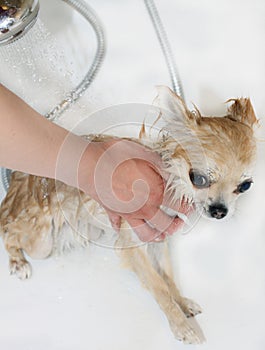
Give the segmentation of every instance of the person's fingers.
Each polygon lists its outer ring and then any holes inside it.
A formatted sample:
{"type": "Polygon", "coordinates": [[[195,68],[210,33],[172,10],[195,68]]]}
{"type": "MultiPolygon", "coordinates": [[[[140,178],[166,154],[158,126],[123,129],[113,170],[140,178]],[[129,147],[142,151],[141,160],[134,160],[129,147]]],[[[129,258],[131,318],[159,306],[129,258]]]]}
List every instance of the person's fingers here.
{"type": "Polygon", "coordinates": [[[178,217],[175,217],[172,224],[171,225],[167,231],[168,235],[172,235],[173,234],[177,231],[182,228],[185,223],[182,218],[178,217]]]}
{"type": "Polygon", "coordinates": [[[172,216],[172,217],[163,212],[162,210],[158,209],[155,214],[150,218],[148,218],[148,223],[154,228],[160,232],[166,234],[171,235],[177,231],[183,224],[183,220],[177,217],[172,216]]]}
{"type": "Polygon", "coordinates": [[[160,232],[154,228],[153,228],[146,223],[143,219],[129,219],[128,222],[141,241],[145,242],[158,241],[162,240],[165,238],[165,234],[160,232]]]}
{"type": "Polygon", "coordinates": [[[170,210],[167,212],[172,212],[168,215],[173,216],[174,216],[174,211],[176,216],[178,212],[181,213],[188,215],[194,210],[194,205],[186,200],[187,199],[177,200],[173,200],[172,197],[167,194],[164,197],[162,205],[161,204],[160,208],[164,208],[165,210],[161,209],[167,213],[166,209],[170,210]]]}

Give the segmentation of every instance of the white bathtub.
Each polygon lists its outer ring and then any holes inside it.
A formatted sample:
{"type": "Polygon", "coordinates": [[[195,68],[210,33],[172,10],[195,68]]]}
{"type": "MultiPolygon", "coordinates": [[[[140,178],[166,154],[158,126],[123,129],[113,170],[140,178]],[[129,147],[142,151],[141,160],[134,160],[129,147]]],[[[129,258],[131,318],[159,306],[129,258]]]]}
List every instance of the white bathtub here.
{"type": "MultiPolygon", "coordinates": [[[[0,257],[0,279],[1,287],[0,310],[0,348],[11,350],[71,350],[103,349],[116,350],[157,350],[194,349],[177,342],[173,337],[164,316],[150,295],[139,284],[133,274],[120,268],[118,259],[113,251],[91,245],[89,251],[76,251],[67,256],[32,262],[33,275],[31,280],[23,282],[8,274],[7,257],[2,246],[0,257]]],[[[265,346],[264,319],[265,303],[264,267],[265,263],[264,214],[264,145],[260,144],[260,151],[253,189],[239,203],[235,217],[228,221],[215,223],[202,220],[188,236],[176,236],[173,243],[173,257],[177,279],[184,294],[196,300],[203,307],[203,314],[196,318],[208,340],[200,350],[250,350],[263,350],[265,346]]],[[[251,96],[258,117],[264,125],[264,81],[265,73],[264,26],[265,6],[263,0],[192,1],[156,0],[173,47],[188,103],[194,102],[204,114],[224,114],[225,108],[223,102],[232,97],[251,96]]],[[[169,84],[168,74],[155,36],[142,1],[118,0],[93,0],[88,1],[101,17],[106,29],[108,40],[108,50],[105,63],[96,81],[81,102],[61,120],[64,125],[70,127],[81,117],[97,107],[127,102],[150,103],[155,95],[154,84],[169,84]]],[[[29,76],[23,70],[13,79],[3,71],[1,78],[3,82],[43,113],[47,112],[67,89],[72,87],[81,77],[92,57],[95,45],[93,34],[84,21],[79,27],[79,19],[59,0],[42,0],[42,18],[64,49],[70,71],[62,82],[60,92],[54,83],[62,78],[60,71],[51,83],[51,89],[32,83],[29,76]],[[56,89],[57,95],[49,93],[56,89]]],[[[261,127],[259,133],[264,139],[265,133],[261,127]]],[[[0,197],[4,195],[0,183],[0,197]]]]}

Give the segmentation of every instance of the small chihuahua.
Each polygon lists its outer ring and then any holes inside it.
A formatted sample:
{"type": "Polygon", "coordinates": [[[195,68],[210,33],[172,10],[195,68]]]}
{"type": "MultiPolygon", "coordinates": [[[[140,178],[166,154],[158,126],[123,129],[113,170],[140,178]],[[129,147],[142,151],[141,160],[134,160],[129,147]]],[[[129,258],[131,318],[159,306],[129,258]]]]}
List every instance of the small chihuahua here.
{"type": "MultiPolygon", "coordinates": [[[[165,165],[165,169],[169,174],[167,191],[171,191],[173,200],[185,203],[208,218],[219,219],[232,215],[236,199],[251,187],[252,182],[251,171],[256,152],[256,143],[253,128],[257,120],[249,99],[243,98],[227,101],[232,103],[224,117],[202,117],[197,108],[193,111],[188,110],[183,100],[167,87],[158,87],[159,92],[155,102],[164,121],[164,126],[154,140],[150,140],[142,127],[138,142],[142,143],[160,154],[165,165]]],[[[77,241],[85,246],[95,232],[106,233],[110,227],[107,214],[99,204],[85,194],[74,188],[50,179],[14,172],[12,175],[9,189],[0,209],[0,228],[6,249],[10,258],[10,272],[22,279],[29,278],[31,274],[31,268],[24,255],[23,250],[32,258],[45,258],[58,251],[62,251],[77,241]],[[86,234],[85,238],[79,234],[80,226],[86,234]]],[[[125,266],[135,272],[139,279],[152,294],[167,317],[172,331],[176,338],[186,343],[196,344],[202,342],[202,338],[187,319],[201,313],[201,309],[195,302],[180,295],[173,279],[173,273],[169,255],[167,240],[135,246],[135,234],[126,222],[123,221],[120,235],[116,236],[116,243],[117,252],[125,266]],[[123,247],[129,249],[117,249],[123,247]]],[[[180,218],[187,221],[183,214],[179,213],[180,218]]],[[[98,136],[92,141],[101,141],[98,136]]]]}

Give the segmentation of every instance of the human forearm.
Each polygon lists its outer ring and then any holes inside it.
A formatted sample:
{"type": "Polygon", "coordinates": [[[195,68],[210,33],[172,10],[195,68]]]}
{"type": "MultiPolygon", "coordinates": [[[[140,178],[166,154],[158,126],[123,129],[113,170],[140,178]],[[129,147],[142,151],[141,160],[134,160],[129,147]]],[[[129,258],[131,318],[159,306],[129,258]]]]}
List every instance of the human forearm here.
{"type": "Polygon", "coordinates": [[[3,86],[0,84],[0,164],[1,166],[37,175],[55,178],[56,172],[59,179],[70,184],[75,181],[72,177],[75,177],[76,167],[70,165],[71,161],[75,164],[88,143],[75,135],[71,134],[66,130],[47,120],[30,107],[23,101],[3,86]],[[69,153],[67,159],[67,172],[62,169],[57,169],[57,160],[61,147],[67,138],[67,150],[69,153]]]}
{"type": "MultiPolygon", "coordinates": [[[[160,209],[160,205],[168,205],[171,199],[164,195],[165,182],[159,173],[162,164],[159,156],[153,152],[134,142],[123,140],[113,140],[102,142],[89,142],[82,138],[49,121],[32,109],[23,101],[0,84],[0,165],[5,167],[40,176],[55,178],[64,182],[69,185],[79,188],[99,202],[106,210],[114,227],[119,228],[121,217],[128,222],[141,239],[145,241],[163,239],[166,234],[172,234],[182,223],[181,219],[169,217],[160,209]]],[[[181,202],[176,208],[185,213],[189,208],[181,208],[181,202]]]]}

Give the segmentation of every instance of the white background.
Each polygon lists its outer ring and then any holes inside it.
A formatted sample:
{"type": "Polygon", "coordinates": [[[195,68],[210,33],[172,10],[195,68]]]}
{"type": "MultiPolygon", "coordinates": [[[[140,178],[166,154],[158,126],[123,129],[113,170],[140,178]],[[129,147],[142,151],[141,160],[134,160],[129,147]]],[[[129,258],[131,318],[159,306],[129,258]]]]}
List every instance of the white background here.
{"type": "MultiPolygon", "coordinates": [[[[145,350],[175,349],[230,350],[237,348],[243,350],[265,350],[264,297],[265,293],[264,178],[265,165],[264,158],[264,103],[265,66],[264,29],[265,5],[263,0],[226,0],[220,1],[212,0],[157,0],[157,5],[169,37],[183,83],[187,103],[194,102],[204,115],[221,115],[225,113],[225,101],[231,97],[250,96],[261,124],[258,131],[259,153],[253,188],[239,203],[234,217],[228,221],[210,222],[202,219],[189,235],[176,235],[173,244],[173,253],[176,278],[180,283],[183,294],[196,300],[203,307],[203,314],[196,318],[208,341],[201,346],[183,345],[175,340],[170,331],[165,317],[148,292],[144,290],[132,273],[122,269],[113,250],[92,246],[87,250],[75,251],[66,256],[39,261],[32,261],[33,275],[31,280],[22,282],[13,276],[9,276],[7,255],[1,245],[0,268],[1,297],[0,302],[0,349],[19,350],[37,350],[104,349],[117,350],[130,349],[145,350]]],[[[67,126],[74,125],[74,118],[85,117],[96,108],[113,104],[132,102],[151,103],[155,95],[154,85],[170,84],[164,60],[142,0],[92,0],[89,1],[104,23],[108,39],[108,48],[106,60],[95,83],[77,106],[67,113],[61,123],[67,126]]],[[[73,86],[88,68],[95,48],[93,33],[84,22],[60,1],[42,0],[41,18],[62,50],[62,60],[56,60],[56,44],[47,55],[53,58],[39,68],[37,63],[40,58],[33,53],[38,76],[50,77],[43,86],[28,71],[29,67],[21,64],[21,55],[17,65],[11,62],[10,51],[0,51],[1,67],[1,80],[43,113],[47,112],[67,89],[73,86]],[[69,73],[64,72],[67,65],[69,73]]],[[[94,120],[91,124],[91,131],[99,125],[102,121],[94,120]]],[[[43,47],[50,40],[36,42],[36,47],[43,47]]],[[[134,116],[125,116],[125,121],[134,121],[134,116]]],[[[135,121],[141,120],[141,116],[135,116],[135,121]]]]}

